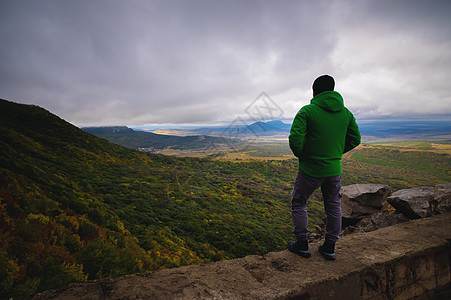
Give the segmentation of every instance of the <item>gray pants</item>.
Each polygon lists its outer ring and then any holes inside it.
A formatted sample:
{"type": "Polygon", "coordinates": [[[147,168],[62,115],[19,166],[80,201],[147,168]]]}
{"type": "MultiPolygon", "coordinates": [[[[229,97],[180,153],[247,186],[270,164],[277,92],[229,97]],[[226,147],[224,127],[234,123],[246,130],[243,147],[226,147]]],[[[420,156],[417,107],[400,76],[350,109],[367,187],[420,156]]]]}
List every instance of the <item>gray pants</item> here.
{"type": "Polygon", "coordinates": [[[342,226],[341,203],[341,197],[340,193],[341,185],[341,175],[330,177],[315,178],[310,176],[299,170],[297,174],[292,195],[291,209],[294,228],[293,231],[295,237],[301,240],[307,240],[309,232],[307,228],[308,223],[307,210],[306,208],[307,202],[312,193],[320,186],[323,197],[324,205],[327,218],[325,239],[330,242],[335,243],[339,238],[342,226]]]}

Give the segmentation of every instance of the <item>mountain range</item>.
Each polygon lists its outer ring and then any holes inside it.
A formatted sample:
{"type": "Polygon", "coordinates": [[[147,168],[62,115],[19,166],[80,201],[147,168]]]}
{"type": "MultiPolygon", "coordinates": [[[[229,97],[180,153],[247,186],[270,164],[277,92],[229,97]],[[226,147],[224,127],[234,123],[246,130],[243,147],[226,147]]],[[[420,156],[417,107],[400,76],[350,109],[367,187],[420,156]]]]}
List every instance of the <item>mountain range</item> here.
{"type": "MultiPolygon", "coordinates": [[[[440,141],[443,142],[451,142],[451,120],[443,120],[439,121],[431,120],[403,120],[382,119],[378,120],[357,120],[363,141],[370,141],[378,139],[388,139],[393,138],[405,140],[440,141]]],[[[288,137],[290,131],[291,125],[278,120],[266,122],[256,122],[249,125],[232,123],[230,126],[217,126],[205,127],[194,129],[188,129],[187,132],[204,134],[246,138],[278,136],[279,137],[288,137]]],[[[177,130],[179,134],[184,130],[177,130]]]]}
{"type": "MultiPolygon", "coordinates": [[[[447,143],[451,142],[451,120],[408,120],[381,119],[377,120],[357,120],[362,137],[363,142],[396,140],[401,141],[421,141],[440,142],[447,143]]],[[[264,122],[256,122],[246,125],[244,121],[240,122],[236,121],[226,126],[208,126],[196,128],[171,130],[169,131],[181,136],[186,135],[199,135],[236,139],[249,139],[275,137],[283,139],[288,137],[290,131],[291,125],[278,120],[264,122]]],[[[145,131],[145,128],[140,129],[145,131]]]]}
{"type": "Polygon", "coordinates": [[[261,136],[288,135],[292,124],[287,124],[279,120],[273,120],[265,122],[260,121],[249,124],[246,124],[244,121],[240,122],[236,121],[226,126],[217,126],[203,127],[189,130],[191,131],[206,134],[224,136],[252,138],[261,136]]]}
{"type": "Polygon", "coordinates": [[[86,127],[81,128],[83,131],[88,132],[118,145],[137,150],[153,152],[169,147],[173,149],[209,149],[213,147],[217,149],[222,148],[237,148],[244,139],[249,138],[275,136],[283,135],[288,136],[291,125],[283,123],[282,121],[275,120],[267,122],[256,122],[249,125],[235,124],[227,126],[215,126],[200,128],[195,128],[188,131],[181,130],[177,131],[187,136],[158,134],[151,132],[139,130],[135,130],[126,126],[86,127]]]}
{"type": "Polygon", "coordinates": [[[281,136],[287,137],[292,126],[279,120],[275,120],[264,122],[260,121],[249,124],[243,120],[238,119],[233,122],[224,126],[214,126],[216,125],[209,126],[186,129],[175,129],[171,130],[179,135],[198,134],[235,139],[251,139],[260,137],[281,136]]]}

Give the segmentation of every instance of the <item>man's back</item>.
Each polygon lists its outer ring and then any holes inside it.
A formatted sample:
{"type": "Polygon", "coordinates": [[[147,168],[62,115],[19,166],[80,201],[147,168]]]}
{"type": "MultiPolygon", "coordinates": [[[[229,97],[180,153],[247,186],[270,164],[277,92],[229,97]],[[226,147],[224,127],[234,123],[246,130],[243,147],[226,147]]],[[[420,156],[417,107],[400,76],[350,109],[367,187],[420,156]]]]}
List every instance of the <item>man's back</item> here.
{"type": "Polygon", "coordinates": [[[335,176],[341,174],[341,162],[342,154],[357,146],[360,142],[360,134],[355,119],[350,111],[343,105],[343,99],[339,93],[334,91],[325,91],[316,96],[311,100],[311,104],[304,106],[297,114],[293,122],[289,138],[290,146],[294,153],[299,159],[300,168],[307,174],[314,177],[322,177],[335,176]]]}

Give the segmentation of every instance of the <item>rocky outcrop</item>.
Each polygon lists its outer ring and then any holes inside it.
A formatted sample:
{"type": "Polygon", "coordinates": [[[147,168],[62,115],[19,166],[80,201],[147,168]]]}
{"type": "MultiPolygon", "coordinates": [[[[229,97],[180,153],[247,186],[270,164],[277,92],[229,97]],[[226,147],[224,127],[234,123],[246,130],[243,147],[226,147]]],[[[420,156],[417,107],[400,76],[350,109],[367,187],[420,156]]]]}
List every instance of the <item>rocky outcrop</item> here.
{"type": "Polygon", "coordinates": [[[375,184],[353,184],[355,185],[342,186],[341,193],[342,197],[341,199],[343,223],[345,227],[350,225],[354,225],[363,219],[375,213],[379,213],[386,203],[386,198],[392,193],[392,189],[389,185],[375,184]]]}
{"type": "Polygon", "coordinates": [[[390,226],[413,219],[423,218],[451,210],[451,183],[438,185],[433,187],[404,189],[397,191],[392,194],[392,189],[389,185],[369,184],[359,184],[344,186],[341,191],[342,195],[342,214],[343,218],[344,234],[359,232],[367,232],[390,226]],[[387,203],[391,205],[396,211],[389,210],[387,203]]]}
{"type": "Polygon", "coordinates": [[[374,213],[369,216],[364,218],[360,221],[354,226],[350,226],[349,228],[345,228],[345,234],[349,233],[360,232],[368,232],[387,227],[395,225],[409,220],[408,218],[396,211],[384,211],[382,212],[374,213]]]}
{"type": "Polygon", "coordinates": [[[451,183],[447,184],[443,184],[432,187],[420,188],[416,188],[400,190],[392,194],[387,200],[396,210],[400,212],[406,217],[410,219],[415,219],[427,217],[436,214],[451,210],[451,183]]]}

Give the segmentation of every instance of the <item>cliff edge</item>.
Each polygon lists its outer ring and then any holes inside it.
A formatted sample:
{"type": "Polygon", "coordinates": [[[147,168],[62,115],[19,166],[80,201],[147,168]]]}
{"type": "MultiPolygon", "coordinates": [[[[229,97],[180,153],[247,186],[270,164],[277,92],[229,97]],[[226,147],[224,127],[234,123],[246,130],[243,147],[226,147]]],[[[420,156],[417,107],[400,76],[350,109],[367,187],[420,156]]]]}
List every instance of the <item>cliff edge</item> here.
{"type": "Polygon", "coordinates": [[[113,279],[103,279],[81,284],[74,284],[63,290],[47,291],[36,295],[31,299],[343,299],[382,299],[451,298],[451,271],[450,267],[451,249],[451,212],[446,212],[439,215],[402,223],[370,232],[353,234],[342,237],[336,247],[337,261],[325,261],[316,250],[321,242],[311,243],[312,256],[306,259],[286,251],[272,252],[262,256],[254,255],[232,260],[131,275],[113,279]]]}

